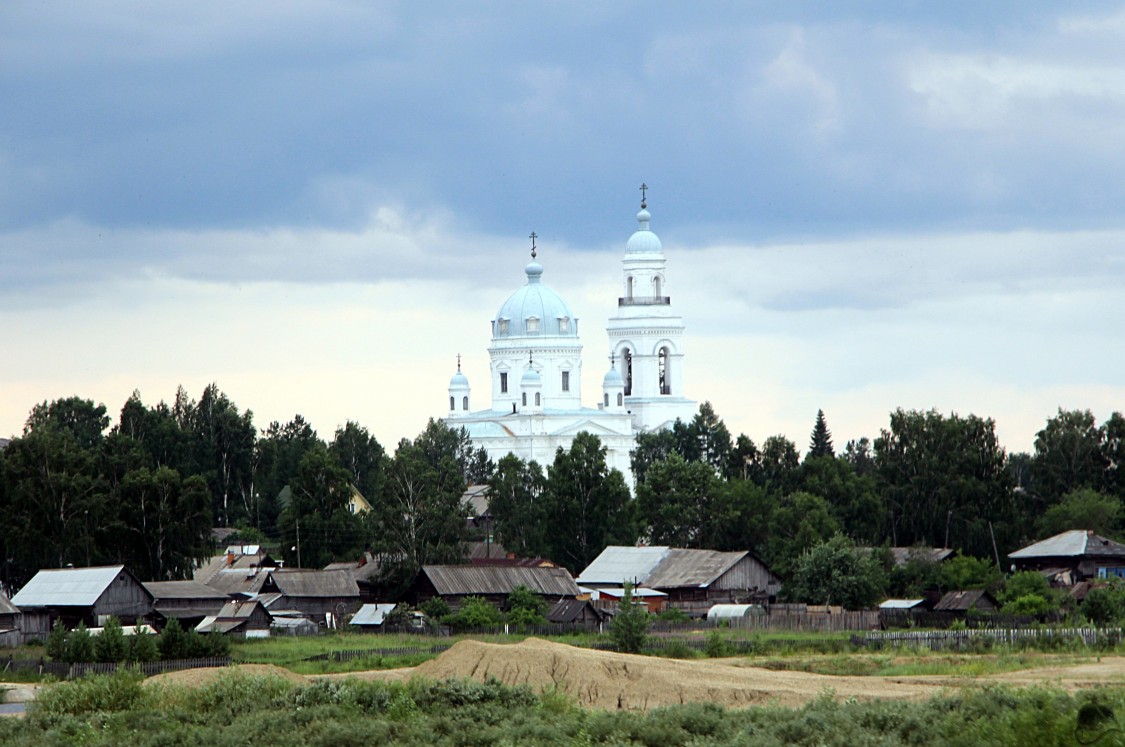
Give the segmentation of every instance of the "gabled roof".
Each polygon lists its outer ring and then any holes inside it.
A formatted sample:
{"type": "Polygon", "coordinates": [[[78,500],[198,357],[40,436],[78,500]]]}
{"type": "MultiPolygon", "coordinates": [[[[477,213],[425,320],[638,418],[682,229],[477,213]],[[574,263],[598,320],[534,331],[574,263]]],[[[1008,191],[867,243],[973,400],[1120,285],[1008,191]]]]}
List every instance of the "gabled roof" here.
{"type": "Polygon", "coordinates": [[[276,569],[268,572],[269,580],[263,586],[273,587],[287,598],[317,598],[358,597],[360,593],[351,569],[320,570],[312,569],[276,569]]]}
{"type": "Polygon", "coordinates": [[[918,599],[888,599],[882,602],[878,605],[880,609],[911,609],[923,604],[926,601],[923,597],[918,599]]]}
{"type": "Polygon", "coordinates": [[[40,570],[10,601],[18,607],[37,607],[60,606],[82,607],[93,606],[115,580],[124,576],[141,586],[123,565],[101,567],[40,570]]]}
{"type": "Polygon", "coordinates": [[[652,572],[644,583],[651,588],[676,588],[689,587],[706,588],[740,561],[749,555],[749,551],[721,552],[710,550],[672,548],[652,572]]]}
{"type": "Polygon", "coordinates": [[[702,549],[673,548],[664,546],[636,547],[609,546],[578,576],[577,582],[584,585],[618,585],[625,581],[653,588],[707,588],[740,561],[753,555],[747,551],[724,552],[702,549]]]}
{"type": "Polygon", "coordinates": [[[228,595],[239,593],[251,594],[259,591],[266,579],[268,573],[264,570],[251,570],[231,568],[219,571],[206,581],[206,585],[228,595]]]}
{"type": "Polygon", "coordinates": [[[142,584],[154,598],[157,603],[164,600],[191,600],[195,599],[216,600],[224,600],[228,597],[224,592],[196,581],[190,580],[177,581],[146,582],[142,584]]]}
{"type": "Polygon", "coordinates": [[[588,608],[596,619],[601,620],[605,616],[587,600],[567,599],[561,599],[552,606],[546,616],[548,621],[554,623],[570,623],[579,619],[588,608]]]}
{"type": "Polygon", "coordinates": [[[551,567],[489,566],[471,565],[449,566],[450,565],[423,566],[422,573],[431,583],[439,595],[487,595],[508,594],[518,586],[523,586],[541,595],[576,597],[580,592],[571,574],[565,568],[551,567]]]}
{"type": "Polygon", "coordinates": [[[1089,558],[1106,557],[1112,558],[1125,557],[1125,545],[1095,534],[1088,530],[1070,530],[1040,541],[1009,554],[1010,559],[1056,558],[1067,557],[1085,557],[1089,558]]]}
{"type": "Polygon", "coordinates": [[[939,563],[944,561],[953,555],[953,550],[948,548],[924,547],[919,546],[915,547],[890,547],[895,566],[901,567],[905,565],[911,560],[917,559],[930,562],[939,563]]]}
{"type": "Polygon", "coordinates": [[[0,593],[0,614],[19,614],[20,610],[14,605],[5,594],[0,593]]]}
{"type": "Polygon", "coordinates": [[[624,582],[637,583],[644,583],[670,549],[666,546],[631,547],[627,546],[608,546],[578,575],[577,582],[584,585],[593,584],[603,585],[607,584],[620,585],[624,582]]]}

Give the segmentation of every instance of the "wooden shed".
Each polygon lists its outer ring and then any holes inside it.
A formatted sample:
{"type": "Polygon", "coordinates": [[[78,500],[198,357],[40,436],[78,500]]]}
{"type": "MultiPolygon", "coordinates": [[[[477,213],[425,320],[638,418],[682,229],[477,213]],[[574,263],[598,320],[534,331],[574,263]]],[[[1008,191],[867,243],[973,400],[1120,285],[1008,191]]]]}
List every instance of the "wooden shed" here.
{"type": "Polygon", "coordinates": [[[192,628],[206,617],[217,614],[229,599],[228,594],[194,580],[177,581],[144,582],[144,587],[152,594],[154,611],[162,623],[173,618],[178,619],[185,628],[192,628]]]}
{"type": "Polygon", "coordinates": [[[575,599],[580,592],[573,578],[565,568],[536,566],[493,566],[465,565],[458,566],[436,565],[423,567],[410,591],[416,604],[437,596],[443,598],[455,612],[465,598],[472,596],[482,597],[498,607],[505,603],[509,594],[518,586],[526,587],[550,603],[563,599],[575,599]]]}
{"type": "Polygon", "coordinates": [[[351,570],[346,568],[329,570],[299,569],[276,569],[268,571],[258,591],[262,595],[277,593],[282,597],[272,604],[271,608],[296,610],[319,624],[328,622],[330,617],[334,627],[347,615],[358,609],[361,603],[360,592],[351,570]]]}
{"type": "Polygon", "coordinates": [[[101,627],[110,616],[115,616],[125,625],[133,625],[153,613],[153,595],[122,565],[101,567],[53,569],[40,570],[10,601],[22,610],[48,610],[52,619],[61,619],[66,627],[74,627],[84,621],[88,627],[101,627]]]}

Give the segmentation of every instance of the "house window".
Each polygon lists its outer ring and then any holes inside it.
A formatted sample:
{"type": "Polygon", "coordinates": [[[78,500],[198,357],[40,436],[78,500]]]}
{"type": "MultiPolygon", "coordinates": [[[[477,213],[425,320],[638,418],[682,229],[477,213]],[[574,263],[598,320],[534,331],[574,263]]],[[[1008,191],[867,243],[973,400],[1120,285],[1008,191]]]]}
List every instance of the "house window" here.
{"type": "Polygon", "coordinates": [[[561,371],[561,386],[563,392],[570,392],[570,380],[569,371],[561,371]]]}
{"type": "Polygon", "coordinates": [[[507,372],[500,372],[500,389],[501,393],[508,393],[508,383],[507,372]]]}
{"type": "Polygon", "coordinates": [[[568,317],[562,317],[558,319],[559,325],[559,334],[568,334],[570,329],[570,321],[568,317]]]}
{"type": "Polygon", "coordinates": [[[530,334],[539,332],[539,319],[535,317],[530,317],[526,319],[526,331],[530,334]]]}
{"type": "Polygon", "coordinates": [[[509,331],[509,319],[498,319],[498,335],[507,335],[509,331]]]}
{"type": "Polygon", "coordinates": [[[469,407],[469,400],[468,396],[464,396],[462,404],[463,408],[464,411],[468,411],[469,407]]]}

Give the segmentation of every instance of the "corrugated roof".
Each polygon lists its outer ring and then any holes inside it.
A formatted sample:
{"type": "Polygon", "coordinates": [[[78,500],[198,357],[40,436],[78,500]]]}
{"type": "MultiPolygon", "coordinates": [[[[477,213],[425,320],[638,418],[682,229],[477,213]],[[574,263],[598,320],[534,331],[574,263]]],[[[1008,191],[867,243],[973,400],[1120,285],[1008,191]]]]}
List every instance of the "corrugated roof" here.
{"type": "Polygon", "coordinates": [[[1125,557],[1125,546],[1087,530],[1070,530],[1040,541],[1009,554],[1010,559],[1025,559],[1063,557],[1125,557]]]}
{"type": "Polygon", "coordinates": [[[98,599],[121,574],[128,574],[123,565],[102,567],[40,570],[10,601],[18,607],[75,606],[93,606],[98,599]]]}
{"type": "Polygon", "coordinates": [[[221,599],[226,599],[227,594],[215,588],[193,580],[177,581],[146,582],[142,584],[153,596],[157,603],[163,600],[206,599],[210,600],[221,599]]]}
{"type": "Polygon", "coordinates": [[[685,587],[704,588],[709,586],[738,562],[750,554],[746,551],[724,552],[700,549],[687,549],[672,548],[642,583],[652,588],[681,588],[685,587]]]}
{"type": "Polygon", "coordinates": [[[645,583],[650,574],[671,549],[666,546],[631,547],[623,546],[610,546],[604,549],[577,578],[578,584],[619,585],[625,582],[636,583],[645,583]]]}
{"type": "Polygon", "coordinates": [[[424,566],[422,570],[439,595],[485,595],[508,594],[518,586],[524,586],[539,594],[553,596],[577,596],[579,591],[574,579],[566,569],[555,567],[527,567],[463,565],[459,566],[424,566]]]}
{"type": "Polygon", "coordinates": [[[925,599],[888,599],[878,605],[880,609],[911,609],[925,602],[925,599]]]}
{"type": "Polygon", "coordinates": [[[553,605],[547,614],[547,621],[554,623],[572,623],[582,616],[587,607],[592,611],[595,618],[600,619],[604,616],[587,600],[567,599],[561,599],[553,605]]]}
{"type": "Polygon", "coordinates": [[[242,569],[226,569],[218,572],[206,582],[206,585],[229,595],[239,593],[255,593],[260,590],[268,574],[266,570],[250,571],[242,569]]]}
{"type": "Polygon", "coordinates": [[[338,597],[359,597],[359,589],[351,570],[347,569],[319,570],[309,569],[270,570],[269,576],[277,590],[288,598],[305,597],[333,598],[338,597]]]}
{"type": "Polygon", "coordinates": [[[360,607],[360,608],[351,619],[350,624],[355,625],[382,625],[384,620],[394,609],[396,605],[389,603],[384,604],[366,604],[360,607]]]}
{"type": "Polygon", "coordinates": [[[890,547],[895,565],[901,567],[911,560],[917,559],[925,561],[938,563],[944,561],[953,554],[953,550],[949,548],[917,547],[890,547]]]}
{"type": "Polygon", "coordinates": [[[0,592],[0,614],[17,614],[21,611],[14,605],[12,603],[7,596],[0,592]]]}
{"type": "Polygon", "coordinates": [[[995,602],[986,590],[961,590],[947,592],[935,606],[934,609],[940,611],[966,611],[979,603],[982,599],[988,602],[990,606],[994,606],[995,602]]]}

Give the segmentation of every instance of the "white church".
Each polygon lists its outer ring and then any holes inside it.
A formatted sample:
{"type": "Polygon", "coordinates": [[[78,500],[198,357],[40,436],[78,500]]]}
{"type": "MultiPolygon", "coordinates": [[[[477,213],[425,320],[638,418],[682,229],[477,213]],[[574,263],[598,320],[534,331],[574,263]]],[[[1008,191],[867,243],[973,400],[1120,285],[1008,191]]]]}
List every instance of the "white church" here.
{"type": "Polygon", "coordinates": [[[607,325],[612,365],[603,378],[601,401],[591,408],[581,403],[582,345],[579,334],[579,320],[562,297],[542,282],[544,267],[536,261],[535,234],[532,238],[531,262],[525,266],[526,282],[502,304],[492,323],[490,348],[491,407],[473,411],[470,384],[459,365],[449,384],[449,412],[444,421],[451,427],[464,427],[476,446],[483,447],[494,462],[511,452],[526,461],[535,460],[545,467],[553,462],[557,448],[569,448],[574,437],[583,430],[596,435],[607,449],[607,466],[621,470],[631,484],[629,453],[639,432],[670,428],[677,418],[689,422],[696,412],[696,402],[684,397],[684,322],[672,308],[666,280],[666,261],[661,242],[650,226],[651,216],[643,199],[637,229],[627,241],[622,262],[623,295],[616,299],[616,308],[607,325]]]}

